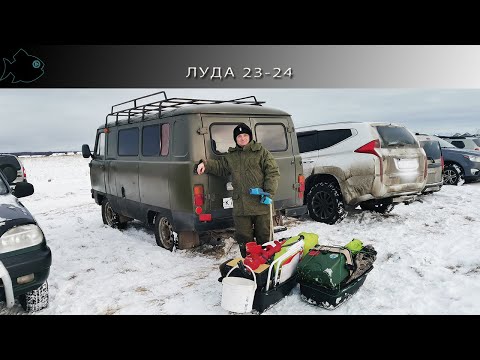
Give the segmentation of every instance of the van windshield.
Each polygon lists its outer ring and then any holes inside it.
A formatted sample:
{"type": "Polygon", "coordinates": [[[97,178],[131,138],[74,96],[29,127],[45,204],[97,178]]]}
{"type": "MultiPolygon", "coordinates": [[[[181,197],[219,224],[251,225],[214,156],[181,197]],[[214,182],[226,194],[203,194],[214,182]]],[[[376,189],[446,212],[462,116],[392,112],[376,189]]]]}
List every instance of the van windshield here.
{"type": "Polygon", "coordinates": [[[416,141],[414,137],[407,129],[403,127],[391,126],[377,126],[376,128],[379,134],[384,146],[399,146],[412,145],[416,145],[416,141]]]}

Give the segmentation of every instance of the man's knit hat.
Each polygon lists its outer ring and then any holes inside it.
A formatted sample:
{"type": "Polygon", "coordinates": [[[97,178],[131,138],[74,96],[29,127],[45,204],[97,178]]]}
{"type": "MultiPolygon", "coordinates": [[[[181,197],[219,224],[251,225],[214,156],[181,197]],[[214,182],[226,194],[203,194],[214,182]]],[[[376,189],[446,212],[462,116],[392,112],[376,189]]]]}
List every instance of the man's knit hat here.
{"type": "Polygon", "coordinates": [[[250,137],[250,142],[252,139],[252,132],[250,128],[244,123],[242,123],[240,124],[234,128],[233,133],[233,138],[235,142],[238,135],[243,133],[244,134],[248,134],[250,137]]]}

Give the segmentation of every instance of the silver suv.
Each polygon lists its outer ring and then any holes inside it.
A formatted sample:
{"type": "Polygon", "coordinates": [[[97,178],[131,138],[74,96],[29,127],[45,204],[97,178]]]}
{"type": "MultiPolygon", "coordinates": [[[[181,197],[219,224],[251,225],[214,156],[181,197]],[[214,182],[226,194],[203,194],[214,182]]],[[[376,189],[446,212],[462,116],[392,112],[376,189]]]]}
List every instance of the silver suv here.
{"type": "Polygon", "coordinates": [[[297,136],[306,180],[305,201],[312,219],[329,224],[337,223],[346,216],[346,208],[359,206],[363,209],[383,213],[390,212],[396,204],[402,202],[407,204],[415,200],[426,184],[427,174],[427,161],[425,153],[412,133],[403,126],[387,123],[343,122],[297,128],[297,136]]]}

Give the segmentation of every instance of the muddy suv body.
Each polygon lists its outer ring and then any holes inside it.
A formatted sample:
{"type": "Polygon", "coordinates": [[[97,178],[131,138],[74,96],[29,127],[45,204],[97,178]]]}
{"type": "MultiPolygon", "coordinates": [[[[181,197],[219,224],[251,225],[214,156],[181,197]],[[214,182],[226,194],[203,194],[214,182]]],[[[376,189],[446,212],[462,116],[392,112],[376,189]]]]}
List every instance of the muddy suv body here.
{"type": "Polygon", "coordinates": [[[421,192],[426,182],[426,158],[425,153],[412,133],[403,126],[385,123],[345,122],[297,128],[297,135],[306,178],[305,202],[308,206],[309,214],[314,220],[332,224],[342,220],[346,214],[345,210],[360,205],[362,209],[383,212],[391,211],[395,203],[409,203],[415,200],[417,194],[421,192]]]}
{"type": "MultiPolygon", "coordinates": [[[[303,203],[304,177],[295,130],[290,115],[283,111],[265,107],[253,97],[227,101],[191,99],[168,99],[163,92],[152,96],[162,96],[166,98],[140,106],[134,98],[132,107],[119,111],[113,111],[117,105],[113,106],[111,114],[107,115],[106,123],[97,129],[95,146],[90,164],[92,195],[98,205],[102,205],[103,222],[112,226],[123,226],[128,220],[137,219],[153,226],[158,245],[171,250],[178,238],[178,247],[182,249],[200,245],[199,232],[225,228],[233,225],[232,208],[232,189],[229,179],[210,175],[197,175],[193,169],[200,159],[218,159],[226,153],[229,147],[235,146],[233,130],[239,123],[246,123],[252,130],[254,139],[272,152],[280,168],[279,186],[274,199],[275,209],[287,215],[301,215],[307,212],[303,203]]],[[[90,157],[89,145],[84,145],[82,149],[84,157],[90,157]]]]}

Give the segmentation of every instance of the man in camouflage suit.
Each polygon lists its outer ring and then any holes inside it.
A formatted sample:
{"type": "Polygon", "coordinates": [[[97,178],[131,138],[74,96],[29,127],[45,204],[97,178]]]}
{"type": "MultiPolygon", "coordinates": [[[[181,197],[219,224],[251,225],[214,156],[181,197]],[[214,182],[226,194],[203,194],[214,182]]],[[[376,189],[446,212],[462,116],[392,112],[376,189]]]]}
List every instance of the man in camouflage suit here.
{"type": "Polygon", "coordinates": [[[217,160],[211,159],[207,161],[201,160],[197,168],[198,175],[204,173],[227,177],[232,174],[233,196],[233,212],[235,227],[235,239],[239,246],[242,257],[246,256],[245,243],[256,240],[257,244],[261,244],[270,241],[270,206],[260,203],[260,197],[249,193],[250,188],[260,188],[274,196],[278,186],[278,181],[280,174],[278,166],[272,154],[260,144],[252,139],[252,131],[246,124],[241,123],[233,130],[233,137],[236,143],[236,147],[228,149],[228,153],[217,160]]]}

